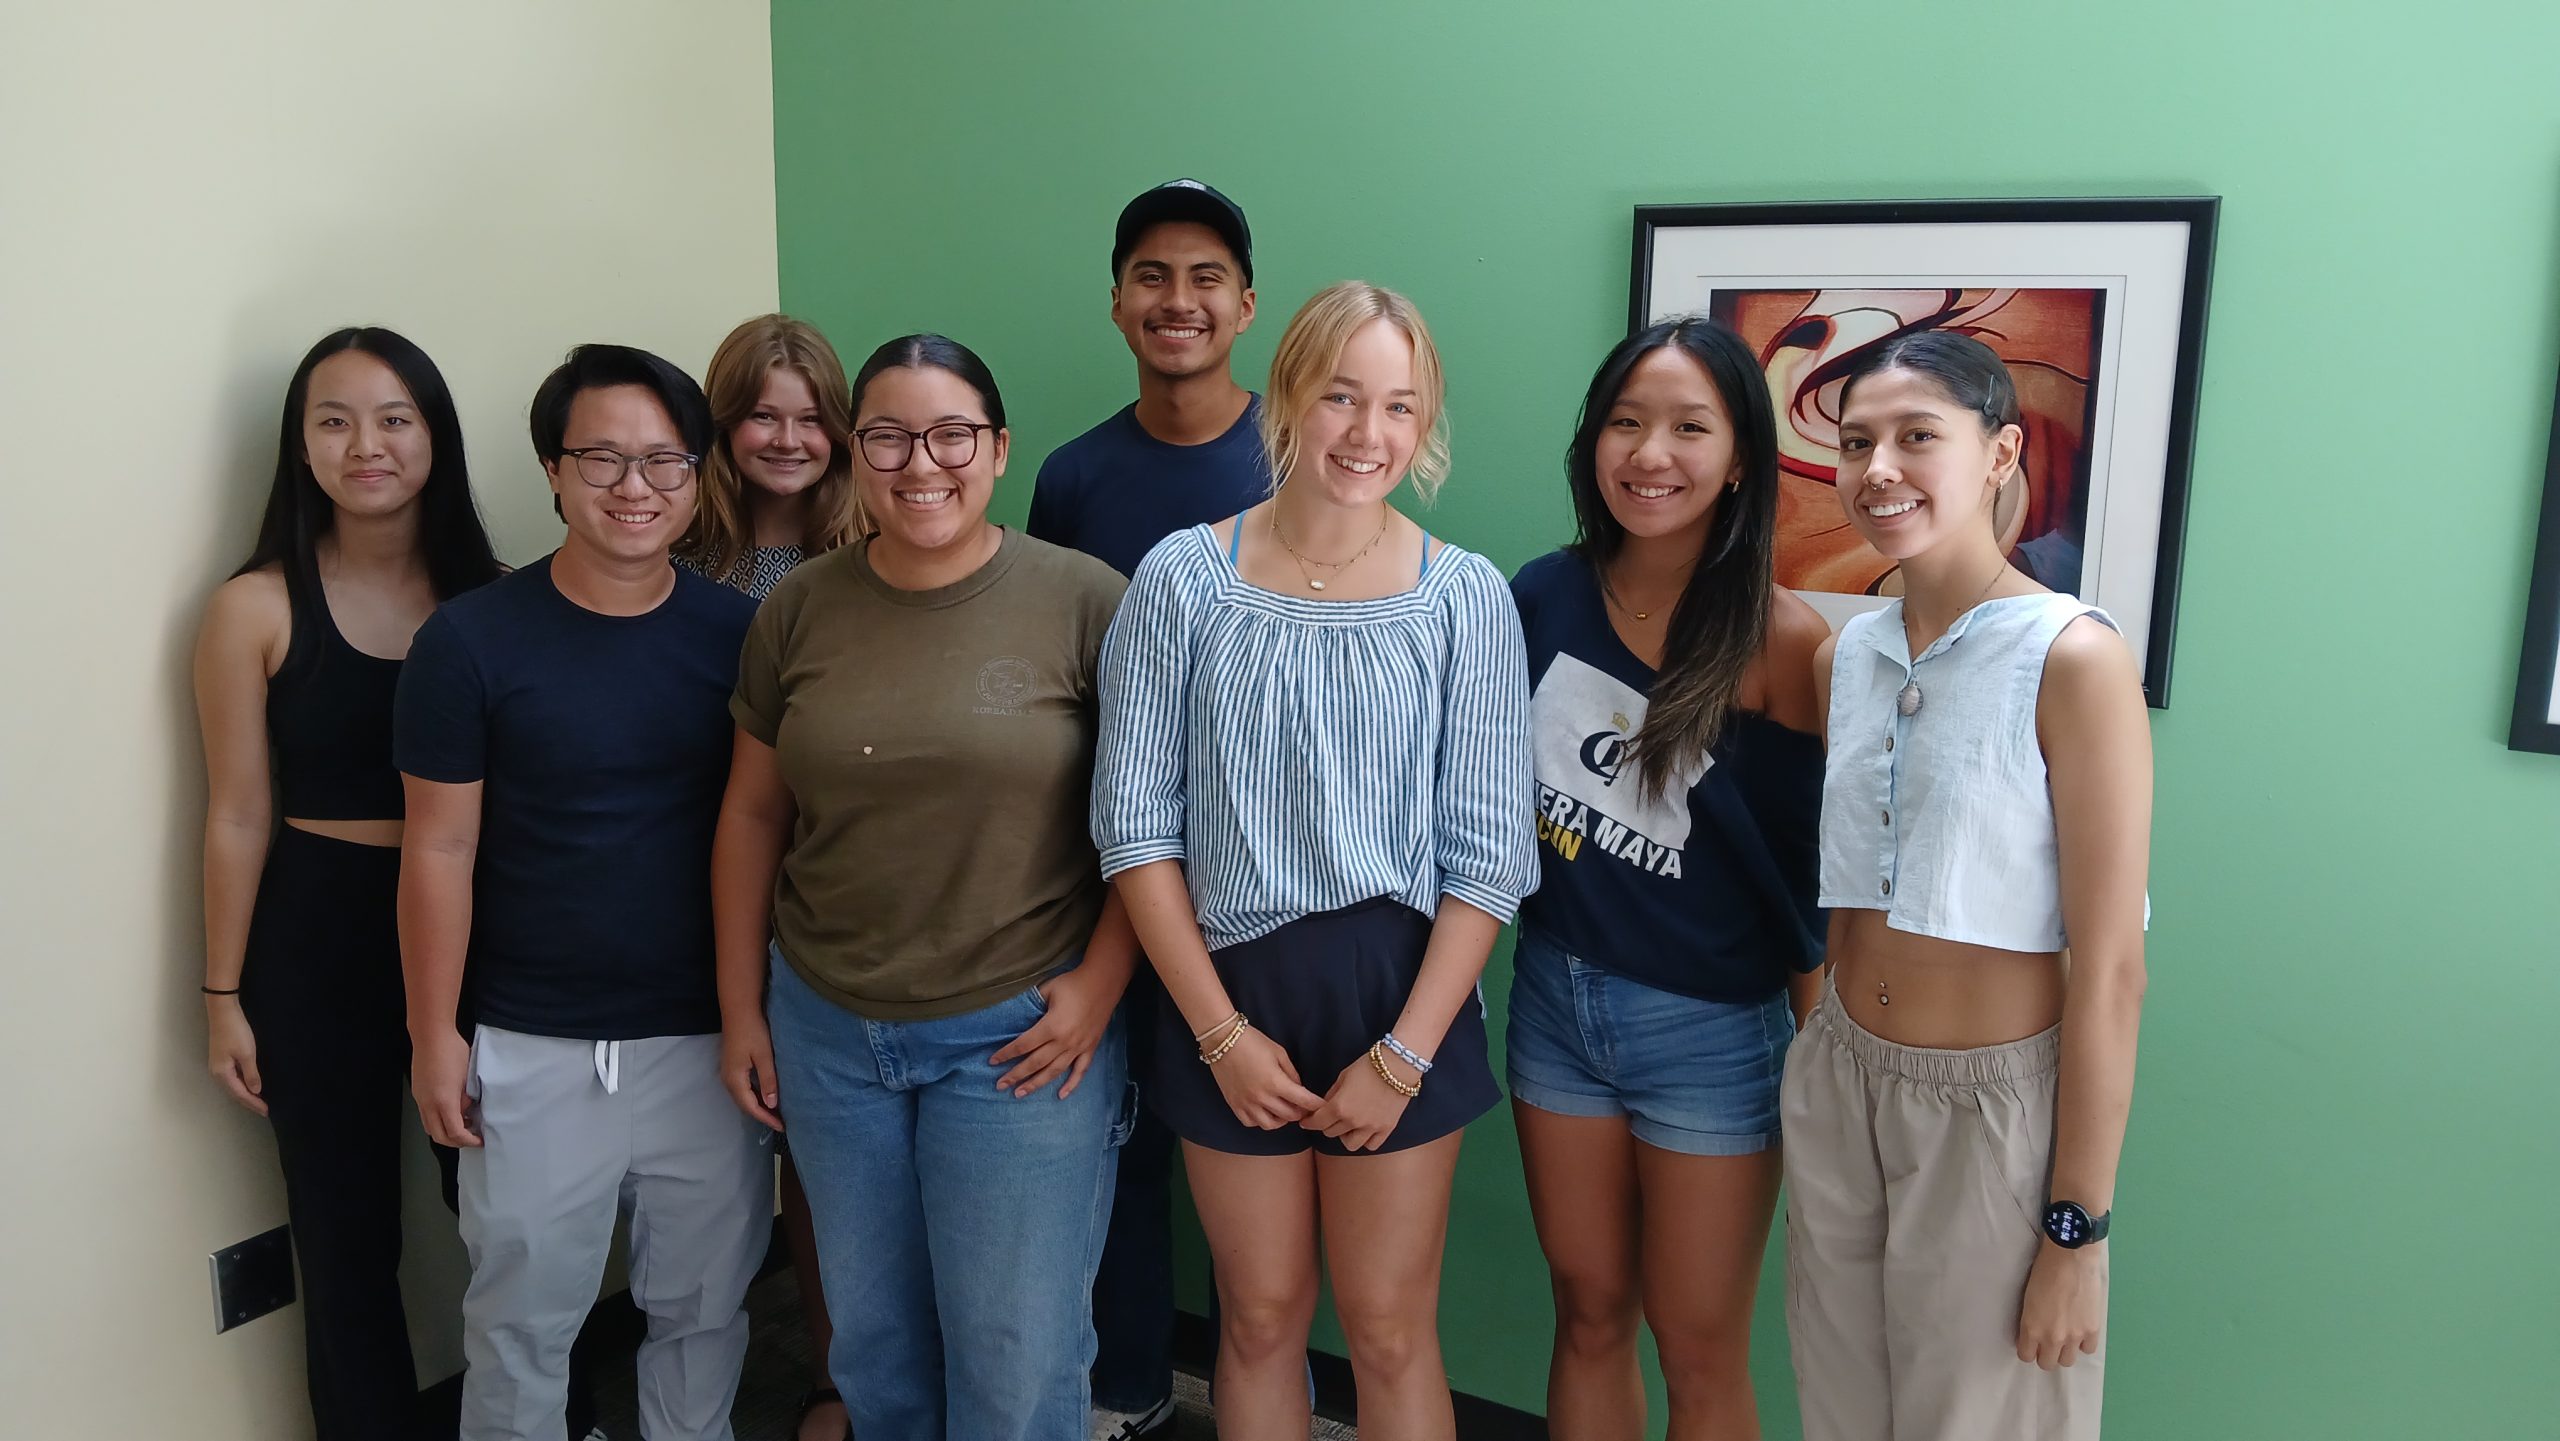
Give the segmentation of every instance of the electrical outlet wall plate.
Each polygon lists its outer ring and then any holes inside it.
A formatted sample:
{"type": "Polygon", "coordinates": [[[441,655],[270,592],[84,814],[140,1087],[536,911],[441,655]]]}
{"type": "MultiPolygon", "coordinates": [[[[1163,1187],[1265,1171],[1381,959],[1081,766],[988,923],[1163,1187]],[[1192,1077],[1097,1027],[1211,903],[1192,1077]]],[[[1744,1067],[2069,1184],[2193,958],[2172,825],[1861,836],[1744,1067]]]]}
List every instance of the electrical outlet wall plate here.
{"type": "Polygon", "coordinates": [[[282,1226],[209,1255],[217,1335],[292,1303],[297,1298],[289,1229],[282,1226]]]}

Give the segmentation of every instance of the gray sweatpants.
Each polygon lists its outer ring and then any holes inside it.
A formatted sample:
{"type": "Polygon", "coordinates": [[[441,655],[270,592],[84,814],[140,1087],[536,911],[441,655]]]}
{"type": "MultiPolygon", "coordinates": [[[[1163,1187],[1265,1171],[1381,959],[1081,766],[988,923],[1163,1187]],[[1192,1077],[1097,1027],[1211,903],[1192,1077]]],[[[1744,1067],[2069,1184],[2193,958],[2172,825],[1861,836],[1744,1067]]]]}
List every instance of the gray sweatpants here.
{"type": "Polygon", "coordinates": [[[2018,1359],[2015,1347],[2025,1280],[2042,1239],[2040,1218],[2050,1171],[2059,1029],[2010,1044],[1962,1051],[1900,1046],[1856,1025],[1827,981],[1821,1003],[1789,1050],[1781,1096],[1787,1211],[1787,1318],[1806,1441],[2097,1441],[2105,1348],[2051,1373],[2018,1359]]]}
{"type": "Polygon", "coordinates": [[[661,1037],[606,1043],[530,1035],[481,1026],[474,1039],[469,1087],[484,1145],[460,1153],[460,1228],[473,1270],[463,1304],[465,1360],[460,1441],[563,1441],[568,1353],[602,1281],[618,1212],[630,1216],[630,1293],[648,1321],[637,1359],[639,1422],[646,1441],[731,1441],[730,1416],[748,1339],[743,1300],[768,1245],[772,1212],[771,1134],[737,1110],[718,1079],[719,1036],[661,1037]]]}

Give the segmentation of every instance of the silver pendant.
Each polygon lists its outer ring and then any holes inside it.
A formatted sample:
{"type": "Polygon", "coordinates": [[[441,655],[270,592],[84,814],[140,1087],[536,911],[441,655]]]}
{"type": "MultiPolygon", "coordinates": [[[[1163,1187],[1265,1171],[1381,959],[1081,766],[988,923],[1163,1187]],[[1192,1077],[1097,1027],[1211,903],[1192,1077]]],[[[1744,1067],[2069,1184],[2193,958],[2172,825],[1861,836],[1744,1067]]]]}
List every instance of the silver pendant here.
{"type": "Polygon", "coordinates": [[[1905,718],[1917,715],[1922,707],[1923,695],[1915,680],[1911,680],[1897,693],[1896,700],[1897,712],[1905,718]]]}
{"type": "Polygon", "coordinates": [[[1312,590],[1319,591],[1323,591],[1326,587],[1323,580],[1309,578],[1308,584],[1312,590]]]}

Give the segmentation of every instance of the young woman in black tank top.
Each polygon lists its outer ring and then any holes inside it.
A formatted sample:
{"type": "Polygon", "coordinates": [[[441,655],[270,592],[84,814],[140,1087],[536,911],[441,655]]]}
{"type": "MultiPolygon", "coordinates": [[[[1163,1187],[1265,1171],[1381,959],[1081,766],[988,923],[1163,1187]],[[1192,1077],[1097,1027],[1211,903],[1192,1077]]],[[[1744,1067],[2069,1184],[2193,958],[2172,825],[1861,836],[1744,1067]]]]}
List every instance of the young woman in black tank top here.
{"type": "Polygon", "coordinates": [[[207,938],[204,983],[210,1072],[235,1100],[272,1123],[302,1277],[310,1397],[319,1441],[412,1435],[416,1382],[396,1277],[401,1240],[399,1143],[408,1046],[394,910],[404,806],[391,748],[392,692],[412,634],[439,601],[493,579],[500,569],[471,498],[458,419],[441,374],[414,344],[387,329],[345,329],[322,339],[293,372],[283,409],[277,468],[254,552],[208,603],[193,669],[209,779],[204,876],[207,938]]]}

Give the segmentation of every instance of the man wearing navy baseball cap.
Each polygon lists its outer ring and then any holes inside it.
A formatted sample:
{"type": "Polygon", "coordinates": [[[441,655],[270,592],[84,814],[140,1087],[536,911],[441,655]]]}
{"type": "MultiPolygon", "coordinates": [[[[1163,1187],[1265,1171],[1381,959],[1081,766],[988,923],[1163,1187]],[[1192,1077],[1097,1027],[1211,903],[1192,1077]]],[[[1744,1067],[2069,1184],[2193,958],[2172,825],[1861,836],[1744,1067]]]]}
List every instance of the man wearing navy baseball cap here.
{"type": "MultiPolygon", "coordinates": [[[[1230,369],[1231,348],[1255,315],[1251,234],[1242,208],[1216,189],[1187,177],[1154,186],[1129,201],[1118,218],[1111,255],[1111,315],[1137,364],[1138,399],[1051,454],[1038,472],[1027,530],[1035,537],[1084,551],[1128,574],[1153,547],[1178,531],[1240,513],[1267,496],[1271,480],[1258,429],[1259,397],[1237,383],[1230,369]]],[[[1120,1160],[1114,1207],[1093,1299],[1097,1342],[1090,1441],[1129,1441],[1163,1431],[1173,1421],[1171,1179],[1174,1137],[1162,1121],[1143,1109],[1120,1160]]],[[[1162,990],[1151,969],[1142,968],[1127,994],[1132,1075],[1143,1074],[1162,990]]]]}
{"type": "Polygon", "coordinates": [[[1172,532],[1238,513],[1268,495],[1269,479],[1257,431],[1257,397],[1236,382],[1229,367],[1233,344],[1255,319],[1251,234],[1241,207],[1198,179],[1178,179],[1153,187],[1128,202],[1117,219],[1112,252],[1111,316],[1137,362],[1138,400],[1051,454],[1038,473],[1028,529],[1032,536],[1076,548],[1130,574],[1149,549],[1172,532]]]}
{"type": "Polygon", "coordinates": [[[1127,262],[1148,230],[1162,223],[1194,223],[1208,226],[1224,241],[1239,270],[1244,288],[1249,291],[1252,285],[1250,229],[1241,208],[1221,192],[1199,180],[1184,178],[1166,182],[1141,193],[1125,206],[1116,226],[1112,268],[1116,286],[1127,262]]]}

